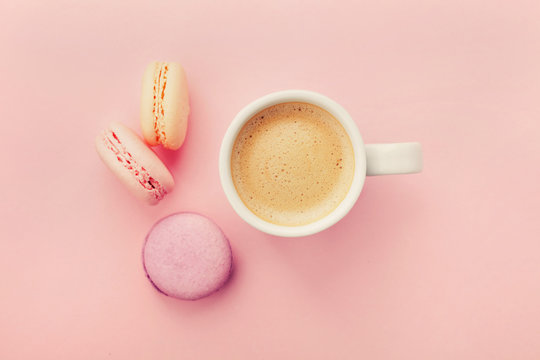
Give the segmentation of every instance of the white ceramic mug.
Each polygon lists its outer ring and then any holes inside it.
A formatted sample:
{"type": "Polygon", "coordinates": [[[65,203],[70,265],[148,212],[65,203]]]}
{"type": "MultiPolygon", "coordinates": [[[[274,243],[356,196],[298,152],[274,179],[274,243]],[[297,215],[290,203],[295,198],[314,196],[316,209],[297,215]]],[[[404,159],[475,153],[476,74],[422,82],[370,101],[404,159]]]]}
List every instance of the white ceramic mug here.
{"type": "Polygon", "coordinates": [[[254,101],[242,109],[236,116],[229,127],[223,139],[220,151],[219,162],[219,167],[221,182],[226,195],[233,208],[243,220],[255,228],[272,235],[287,237],[293,237],[310,235],[321,231],[335,224],[348,213],[357,200],[362,189],[366,175],[380,175],[416,173],[422,171],[422,154],[421,145],[415,142],[384,144],[374,144],[364,145],[359,130],[349,114],[342,106],[327,97],[315,92],[300,90],[286,90],[269,94],[254,101]],[[274,224],[261,219],[249,210],[242,201],[235,188],[231,174],[231,153],[237,136],[244,124],[259,112],[268,107],[278,104],[289,102],[302,102],[312,104],[324,109],[334,116],[344,127],[350,139],[354,150],[355,168],[353,180],[345,199],[330,213],[321,219],[305,225],[293,226],[287,226],[274,224]]]}

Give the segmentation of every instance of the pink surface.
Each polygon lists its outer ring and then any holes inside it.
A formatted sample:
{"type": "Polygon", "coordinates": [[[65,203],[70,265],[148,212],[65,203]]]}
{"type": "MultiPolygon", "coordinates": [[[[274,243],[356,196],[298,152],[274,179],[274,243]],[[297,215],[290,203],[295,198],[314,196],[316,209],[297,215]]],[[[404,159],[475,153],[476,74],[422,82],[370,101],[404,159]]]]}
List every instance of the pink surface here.
{"type": "Polygon", "coordinates": [[[0,359],[302,359],[540,359],[540,197],[537,183],[540,176],[540,30],[538,1],[433,1],[429,0],[349,2],[270,1],[114,2],[101,0],[73,5],[67,1],[5,1],[0,4],[0,40],[2,45],[0,95],[1,140],[0,243],[0,359]],[[278,239],[249,228],[232,210],[219,186],[217,162],[220,140],[233,116],[246,103],[270,91],[297,87],[318,91],[342,103],[356,120],[366,142],[419,140],[424,146],[424,174],[369,178],[358,203],[343,221],[319,235],[297,239],[278,239]],[[145,65],[158,58],[182,62],[188,75],[192,110],[186,143],[178,152],[159,151],[176,178],[176,189],[156,207],[146,206],[130,195],[100,162],[93,145],[94,137],[113,119],[138,129],[140,84],[145,65]],[[212,217],[230,238],[235,258],[235,275],[224,290],[199,302],[183,302],[164,297],[149,286],[140,262],[143,239],[155,220],[176,211],[196,211],[212,217]]]}

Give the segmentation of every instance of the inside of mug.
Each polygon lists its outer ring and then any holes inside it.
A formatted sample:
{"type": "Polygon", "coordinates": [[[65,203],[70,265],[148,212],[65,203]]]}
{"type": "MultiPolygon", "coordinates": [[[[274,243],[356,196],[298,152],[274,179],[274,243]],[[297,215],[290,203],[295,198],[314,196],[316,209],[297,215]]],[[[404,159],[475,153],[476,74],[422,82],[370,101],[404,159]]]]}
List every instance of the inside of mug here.
{"type": "MultiPolygon", "coordinates": [[[[229,134],[228,142],[224,141],[224,145],[228,143],[227,176],[224,185],[230,202],[241,217],[250,224],[262,231],[279,236],[303,236],[315,233],[332,225],[341,219],[350,209],[354,204],[361,190],[365,177],[365,154],[362,140],[356,126],[348,114],[340,105],[321,95],[310,92],[293,90],[270,95],[254,102],[244,109],[237,117],[231,126],[234,132],[229,134]],[[268,158],[280,153],[281,148],[277,145],[267,144],[266,148],[252,142],[268,141],[278,131],[284,132],[284,127],[294,126],[291,121],[281,121],[278,115],[272,113],[271,108],[277,109],[286,115],[290,112],[299,111],[295,114],[305,113],[298,118],[306,118],[305,112],[316,107],[329,115],[343,130],[352,147],[353,158],[352,163],[352,180],[345,194],[335,206],[322,216],[302,224],[292,224],[285,221],[273,221],[257,212],[253,204],[245,200],[245,190],[239,188],[238,181],[233,180],[235,168],[239,168],[235,161],[239,139],[246,143],[244,151],[258,151],[263,150],[267,152],[261,156],[251,154],[245,158],[268,158]],[[256,132],[258,126],[262,131],[270,132],[266,138],[254,139],[261,134],[256,132]],[[266,122],[278,122],[270,126],[266,122]],[[270,153],[275,150],[276,154],[270,153]]],[[[264,169],[259,166],[256,171],[262,170],[262,177],[270,178],[275,175],[277,179],[281,172],[286,173],[286,167],[264,169]],[[268,170],[269,174],[264,174],[264,170],[268,170]]],[[[320,142],[323,146],[319,146],[317,155],[321,158],[326,157],[326,152],[332,152],[331,148],[325,148],[324,139],[308,139],[320,142]]],[[[292,133],[285,133],[286,138],[277,141],[287,141],[287,136],[291,137],[292,133]]],[[[330,164],[326,162],[323,167],[325,171],[330,164]]],[[[287,202],[288,198],[280,198],[280,202],[287,202]]],[[[318,147],[312,145],[308,152],[318,147]]],[[[308,140],[305,136],[296,140],[308,140]]],[[[343,165],[337,161],[337,165],[332,163],[331,166],[343,165]]],[[[299,172],[288,177],[288,181],[299,172]]],[[[253,167],[257,162],[246,165],[253,167]]],[[[316,158],[311,160],[316,162],[320,160],[316,158]]]]}

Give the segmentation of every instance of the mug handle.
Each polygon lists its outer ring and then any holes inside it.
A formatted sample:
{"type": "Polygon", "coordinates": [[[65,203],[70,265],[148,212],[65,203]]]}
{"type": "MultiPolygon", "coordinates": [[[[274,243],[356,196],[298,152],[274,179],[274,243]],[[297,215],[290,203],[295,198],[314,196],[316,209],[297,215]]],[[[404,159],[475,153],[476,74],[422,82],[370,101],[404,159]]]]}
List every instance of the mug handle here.
{"type": "Polygon", "coordinates": [[[366,175],[370,176],[379,175],[402,174],[418,173],[422,171],[423,166],[422,149],[420,143],[416,142],[407,142],[405,143],[373,144],[368,144],[365,146],[366,152],[366,175]]]}

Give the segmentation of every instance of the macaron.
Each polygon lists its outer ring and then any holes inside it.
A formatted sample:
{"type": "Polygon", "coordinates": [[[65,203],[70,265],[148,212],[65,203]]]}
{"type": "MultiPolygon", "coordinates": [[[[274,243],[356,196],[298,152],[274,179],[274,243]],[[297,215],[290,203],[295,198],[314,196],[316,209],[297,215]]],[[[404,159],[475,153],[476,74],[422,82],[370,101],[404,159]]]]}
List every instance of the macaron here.
{"type": "Polygon", "coordinates": [[[200,214],[186,212],[182,213],[176,213],[159,220],[152,228],[146,238],[143,249],[143,265],[148,278],[157,290],[164,294],[178,299],[189,300],[196,300],[207,296],[222,288],[229,278],[232,270],[232,253],[228,239],[217,225],[210,219],[200,214]]]}
{"type": "Polygon", "coordinates": [[[96,137],[96,150],[103,161],[107,166],[129,190],[133,195],[147,203],[153,205],[158,203],[165,195],[173,190],[174,186],[174,181],[173,177],[167,168],[150,148],[144,143],[140,137],[127,127],[117,122],[112,122],[109,127],[96,137]]]}
{"type": "Polygon", "coordinates": [[[162,145],[168,149],[177,150],[185,140],[189,111],[188,90],[186,76],[183,68],[180,64],[172,62],[152,62],[146,69],[143,77],[142,86],[140,117],[142,132],[145,140],[150,146],[162,145]]]}

